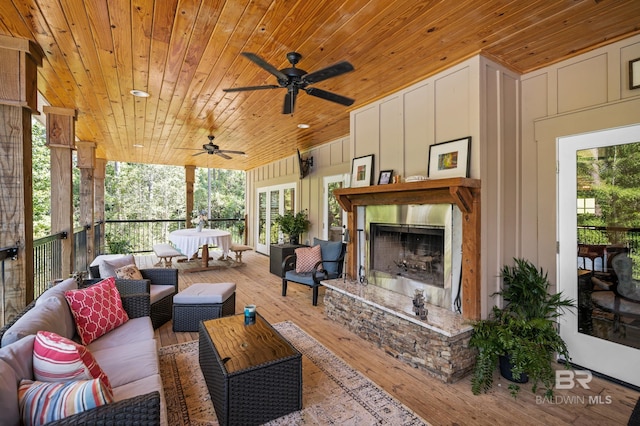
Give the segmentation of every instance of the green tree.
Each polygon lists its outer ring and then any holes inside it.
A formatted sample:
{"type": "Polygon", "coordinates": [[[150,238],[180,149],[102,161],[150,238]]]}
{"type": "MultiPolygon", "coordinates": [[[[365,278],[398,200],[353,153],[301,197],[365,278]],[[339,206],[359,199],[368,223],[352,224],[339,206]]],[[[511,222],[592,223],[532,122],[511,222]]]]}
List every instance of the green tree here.
{"type": "Polygon", "coordinates": [[[41,238],[51,234],[51,205],[50,203],[51,193],[50,164],[50,152],[46,144],[46,130],[44,126],[34,119],[32,125],[32,178],[33,192],[32,196],[33,200],[33,232],[34,238],[41,238]]]}

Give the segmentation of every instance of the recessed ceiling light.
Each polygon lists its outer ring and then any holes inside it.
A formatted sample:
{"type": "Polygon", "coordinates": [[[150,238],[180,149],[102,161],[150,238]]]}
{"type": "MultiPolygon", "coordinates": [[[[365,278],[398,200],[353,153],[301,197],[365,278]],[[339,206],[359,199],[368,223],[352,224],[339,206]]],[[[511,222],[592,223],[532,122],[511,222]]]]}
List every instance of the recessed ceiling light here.
{"type": "Polygon", "coordinates": [[[133,144],[133,147],[138,148],[140,148],[145,147],[141,144],[133,144]]]}
{"type": "Polygon", "coordinates": [[[310,125],[309,124],[301,123],[296,126],[301,129],[306,129],[310,127],[310,125]]]}
{"type": "Polygon", "coordinates": [[[140,97],[148,97],[151,95],[145,91],[133,89],[135,90],[131,90],[130,92],[133,96],[140,97]]]}

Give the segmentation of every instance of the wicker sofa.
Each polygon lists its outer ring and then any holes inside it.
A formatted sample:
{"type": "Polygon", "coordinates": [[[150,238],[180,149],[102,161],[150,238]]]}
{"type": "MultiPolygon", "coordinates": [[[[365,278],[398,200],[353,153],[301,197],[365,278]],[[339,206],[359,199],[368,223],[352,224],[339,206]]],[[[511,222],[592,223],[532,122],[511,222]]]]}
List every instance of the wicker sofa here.
{"type": "MultiPolygon", "coordinates": [[[[154,329],[159,327],[168,321],[172,319],[173,303],[173,297],[178,291],[178,270],[169,268],[150,268],[146,269],[140,269],[146,289],[142,291],[150,294],[151,300],[151,319],[154,329]]],[[[119,259],[124,255],[98,255],[91,264],[89,268],[92,282],[96,282],[105,277],[101,275],[100,263],[105,260],[119,259]]],[[[139,291],[139,280],[115,279],[121,294],[131,294],[139,291]]]]}
{"type": "MultiPolygon", "coordinates": [[[[167,424],[162,382],[160,378],[158,352],[150,317],[150,297],[148,293],[140,292],[136,294],[121,295],[123,307],[129,316],[129,320],[86,346],[109,379],[113,388],[114,402],[76,414],[51,423],[63,425],[88,424],[112,424],[163,425],[167,424]]],[[[33,365],[33,348],[37,330],[49,331],[70,339],[78,340],[72,313],[64,297],[64,291],[79,287],[73,278],[57,284],[31,303],[17,316],[0,330],[0,425],[19,425],[18,386],[22,379],[34,380],[33,365]]],[[[80,287],[93,284],[89,281],[82,283],[80,287]]]]}

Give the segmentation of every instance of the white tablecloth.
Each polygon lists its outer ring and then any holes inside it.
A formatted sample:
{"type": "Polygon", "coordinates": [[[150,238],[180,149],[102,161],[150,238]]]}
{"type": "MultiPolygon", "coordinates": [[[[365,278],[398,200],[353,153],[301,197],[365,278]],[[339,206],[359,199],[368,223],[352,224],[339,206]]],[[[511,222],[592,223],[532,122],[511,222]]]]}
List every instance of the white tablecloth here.
{"type": "Polygon", "coordinates": [[[199,248],[205,244],[215,245],[222,249],[224,256],[227,257],[231,246],[231,232],[214,229],[203,229],[200,233],[194,228],[175,230],[169,234],[169,240],[190,260],[192,256],[198,252],[199,248]]]}

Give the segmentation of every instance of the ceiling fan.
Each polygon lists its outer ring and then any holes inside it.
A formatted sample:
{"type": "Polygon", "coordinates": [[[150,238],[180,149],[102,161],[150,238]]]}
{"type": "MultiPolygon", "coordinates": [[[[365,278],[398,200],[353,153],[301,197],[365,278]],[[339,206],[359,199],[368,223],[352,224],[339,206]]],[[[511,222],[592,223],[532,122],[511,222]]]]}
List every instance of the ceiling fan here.
{"type": "Polygon", "coordinates": [[[347,106],[352,105],[355,100],[347,97],[320,89],[307,86],[330,78],[335,77],[354,70],[354,67],[348,61],[343,61],[317,71],[310,73],[295,66],[303,56],[296,52],[289,52],[286,56],[292,67],[279,70],[254,53],[243,52],[241,54],[276,77],[278,81],[278,85],[270,85],[243,87],[223,89],[226,92],[232,92],[283,88],[287,88],[282,113],[285,114],[292,114],[294,110],[297,96],[301,89],[308,94],[313,96],[347,106]]]}
{"type": "Polygon", "coordinates": [[[221,150],[218,145],[213,144],[214,137],[216,136],[210,135],[208,136],[209,142],[206,144],[202,145],[202,151],[192,155],[195,156],[200,155],[205,153],[211,155],[215,154],[220,156],[226,159],[230,159],[233,158],[226,154],[231,154],[246,155],[244,151],[225,150],[221,150]]]}

